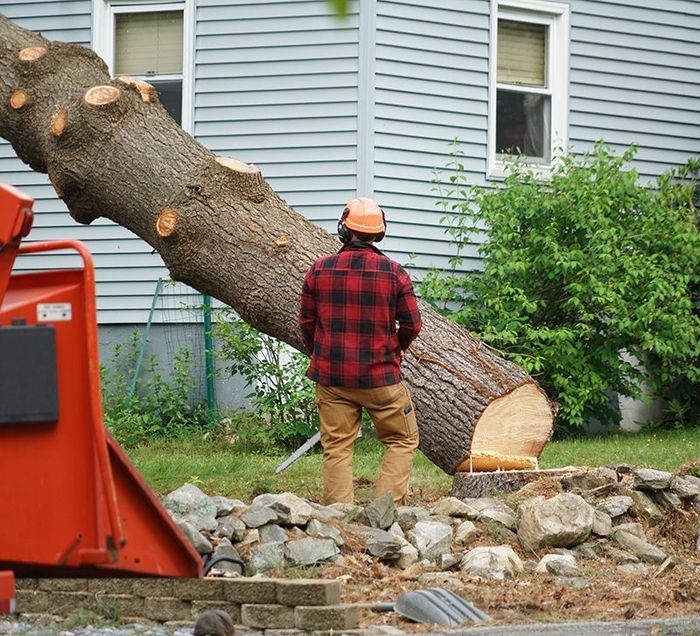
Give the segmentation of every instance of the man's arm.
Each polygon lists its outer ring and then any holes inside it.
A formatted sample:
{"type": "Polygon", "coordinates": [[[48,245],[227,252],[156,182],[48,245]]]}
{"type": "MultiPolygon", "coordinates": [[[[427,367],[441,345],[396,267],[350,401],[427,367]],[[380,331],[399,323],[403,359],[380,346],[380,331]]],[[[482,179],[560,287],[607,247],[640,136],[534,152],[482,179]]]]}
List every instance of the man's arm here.
{"type": "Polygon", "coordinates": [[[398,335],[399,342],[402,350],[406,350],[414,339],[418,336],[422,326],[421,316],[418,307],[416,298],[409,275],[403,270],[400,277],[400,288],[397,303],[397,320],[399,324],[398,335]]]}
{"type": "Polygon", "coordinates": [[[306,274],[302,290],[301,297],[300,311],[298,320],[304,344],[310,356],[313,353],[315,329],[317,320],[317,315],[313,287],[313,264],[306,274]]]}

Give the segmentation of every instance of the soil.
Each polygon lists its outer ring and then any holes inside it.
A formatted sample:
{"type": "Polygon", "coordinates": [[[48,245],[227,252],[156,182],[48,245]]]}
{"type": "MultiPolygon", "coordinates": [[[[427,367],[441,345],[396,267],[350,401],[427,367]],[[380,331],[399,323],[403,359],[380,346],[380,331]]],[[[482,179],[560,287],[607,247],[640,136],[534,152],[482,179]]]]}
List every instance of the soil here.
{"type": "MultiPolygon", "coordinates": [[[[526,571],[516,578],[501,581],[473,579],[458,571],[441,572],[437,567],[431,571],[417,565],[403,571],[379,562],[362,551],[362,542],[350,536],[342,551],[346,564],[326,566],[317,576],[344,579],[343,601],[355,603],[393,602],[398,596],[409,590],[438,587],[450,589],[493,618],[492,624],[522,624],[536,622],[640,620],[654,618],[676,618],[700,615],[700,552],[696,551],[695,539],[698,528],[698,514],[691,510],[679,510],[669,514],[657,527],[647,529],[647,539],[673,557],[673,563],[661,572],[658,565],[648,564],[647,575],[625,574],[617,570],[624,553],[614,548],[606,553],[607,542],[600,538],[590,541],[601,554],[585,558],[577,553],[577,563],[582,575],[572,580],[534,572],[534,567],[543,555],[556,549],[527,553],[518,542],[515,534],[505,529],[497,533],[478,522],[479,534],[471,546],[510,544],[525,564],[526,571]]],[[[378,613],[364,608],[361,613],[361,626],[388,624],[409,632],[429,631],[434,628],[409,621],[392,612],[378,613]]],[[[422,493],[407,503],[430,508],[443,493],[422,493]]],[[[643,521],[638,518],[626,518],[625,521],[643,521]]],[[[538,488],[545,490],[548,486],[541,482],[538,488]]]]}

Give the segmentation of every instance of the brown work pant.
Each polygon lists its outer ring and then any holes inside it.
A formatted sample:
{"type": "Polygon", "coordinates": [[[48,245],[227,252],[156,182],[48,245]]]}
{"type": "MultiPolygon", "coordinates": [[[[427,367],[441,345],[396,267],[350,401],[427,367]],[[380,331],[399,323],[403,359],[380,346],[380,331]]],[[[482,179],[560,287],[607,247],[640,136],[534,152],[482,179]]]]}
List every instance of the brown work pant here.
{"type": "Polygon", "coordinates": [[[353,503],[352,463],[354,442],[360,429],[362,408],[366,409],[375,426],[378,437],[385,447],[379,480],[375,488],[376,497],[392,490],[395,503],[399,505],[405,502],[412,464],[419,438],[415,413],[408,388],[402,382],[392,385],[370,388],[352,388],[317,385],[316,398],[320,419],[321,444],[324,450],[323,472],[324,488],[324,501],[326,505],[337,502],[353,503]]]}

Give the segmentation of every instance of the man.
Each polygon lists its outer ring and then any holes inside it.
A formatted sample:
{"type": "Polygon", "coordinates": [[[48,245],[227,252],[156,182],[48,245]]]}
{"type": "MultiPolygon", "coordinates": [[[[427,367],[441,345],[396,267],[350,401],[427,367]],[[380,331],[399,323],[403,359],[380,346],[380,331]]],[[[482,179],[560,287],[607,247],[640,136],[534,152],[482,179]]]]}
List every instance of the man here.
{"type": "Polygon", "coordinates": [[[316,260],[307,272],[302,292],[299,322],[305,345],[312,357],[307,376],[317,383],[316,402],[319,410],[321,441],[324,450],[323,471],[325,504],[353,501],[352,467],[353,445],[360,428],[362,408],[366,409],[385,448],[379,481],[376,485],[376,497],[392,491],[396,505],[405,502],[413,459],[418,443],[418,430],[413,406],[408,388],[401,380],[399,367],[403,353],[420,331],[421,320],[410,278],[400,265],[387,257],[374,246],[386,233],[386,221],[383,212],[373,200],[360,196],[347,204],[338,223],[338,235],[344,245],[337,254],[316,260]]]}

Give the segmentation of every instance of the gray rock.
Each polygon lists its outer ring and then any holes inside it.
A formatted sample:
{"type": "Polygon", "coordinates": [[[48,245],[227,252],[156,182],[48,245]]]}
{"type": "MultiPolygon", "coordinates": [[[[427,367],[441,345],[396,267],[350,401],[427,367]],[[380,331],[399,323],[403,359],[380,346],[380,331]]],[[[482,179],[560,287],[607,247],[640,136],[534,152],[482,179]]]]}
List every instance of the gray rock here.
{"type": "Polygon", "coordinates": [[[240,520],[249,528],[258,528],[264,525],[277,522],[280,518],[277,512],[267,505],[254,503],[240,516],[240,520]]]}
{"type": "Polygon", "coordinates": [[[253,529],[247,530],[243,538],[239,543],[240,546],[249,545],[255,543],[259,543],[260,538],[259,536],[259,532],[257,528],[253,529]]]}
{"type": "Polygon", "coordinates": [[[610,536],[613,540],[625,549],[629,551],[642,560],[649,563],[662,563],[666,560],[667,556],[661,549],[653,545],[633,534],[629,532],[615,528],[610,536]]]}
{"type": "Polygon", "coordinates": [[[200,555],[210,554],[213,550],[213,546],[209,540],[204,537],[192,523],[182,520],[176,520],[175,523],[189,542],[200,555]]]}
{"type": "Polygon", "coordinates": [[[234,542],[242,541],[246,528],[245,523],[238,518],[235,514],[230,514],[217,519],[218,525],[214,534],[217,536],[227,538],[234,542]]]}
{"type": "Polygon", "coordinates": [[[474,540],[477,534],[477,529],[473,522],[465,519],[455,530],[454,539],[457,544],[461,546],[466,546],[474,540]]]}
{"type": "Polygon", "coordinates": [[[250,574],[254,574],[276,569],[282,567],[285,562],[285,543],[271,543],[260,544],[252,552],[248,564],[248,569],[250,574]]]}
{"type": "Polygon", "coordinates": [[[633,522],[616,525],[614,529],[618,531],[627,532],[637,537],[642,540],[646,541],[646,537],[644,529],[641,523],[633,522]]]}
{"type": "Polygon", "coordinates": [[[478,517],[479,511],[468,505],[458,498],[449,496],[442,499],[431,509],[431,514],[441,516],[464,518],[474,520],[478,517]]]}
{"type": "Polygon", "coordinates": [[[290,539],[282,527],[276,524],[266,524],[258,528],[259,538],[261,544],[272,542],[277,543],[284,543],[290,539]]]}
{"type": "Polygon", "coordinates": [[[617,472],[613,469],[605,467],[601,467],[593,470],[577,473],[562,477],[560,481],[564,490],[583,492],[612,485],[613,486],[617,484],[618,480],[617,472]]]}
{"type": "Polygon", "coordinates": [[[663,514],[651,497],[647,493],[640,491],[633,491],[630,496],[634,501],[637,509],[646,520],[650,527],[652,527],[660,522],[663,518],[663,514]]]}
{"type": "Polygon", "coordinates": [[[396,509],[396,520],[404,532],[407,532],[414,527],[418,521],[424,521],[429,519],[430,515],[425,509],[419,507],[405,506],[401,506],[396,509]]]}
{"type": "Polygon", "coordinates": [[[395,522],[396,508],[393,499],[393,492],[388,492],[369,503],[364,509],[364,515],[366,515],[367,523],[370,527],[378,528],[384,530],[388,529],[395,522]]]}
{"type": "Polygon", "coordinates": [[[344,519],[347,513],[332,506],[326,506],[313,502],[308,502],[314,511],[313,517],[323,521],[340,520],[344,519]]]}
{"type": "Polygon", "coordinates": [[[447,553],[439,556],[437,560],[437,566],[443,571],[447,571],[452,569],[458,565],[458,560],[453,554],[447,553]]]}
{"type": "Polygon", "coordinates": [[[342,546],[345,542],[340,531],[336,527],[326,523],[324,523],[315,519],[311,519],[307,525],[306,529],[306,533],[309,537],[326,538],[332,539],[336,544],[338,546],[342,546]]]}
{"type": "Polygon", "coordinates": [[[515,516],[510,509],[506,511],[500,508],[484,508],[479,514],[478,518],[480,521],[489,520],[497,522],[503,525],[509,529],[514,530],[517,525],[515,516]]]}
{"type": "Polygon", "coordinates": [[[662,506],[669,509],[677,509],[683,506],[680,497],[670,490],[656,490],[653,495],[657,503],[662,506]]]}
{"type": "Polygon", "coordinates": [[[400,568],[405,569],[413,565],[419,561],[419,554],[415,547],[407,541],[403,541],[400,550],[400,555],[395,564],[400,568]]]}
{"type": "Polygon", "coordinates": [[[543,556],[534,570],[539,573],[548,573],[555,576],[572,577],[579,576],[580,572],[577,566],[575,557],[570,554],[548,554],[543,556]]]}
{"type": "Polygon", "coordinates": [[[593,581],[587,578],[580,576],[574,577],[558,577],[559,584],[576,589],[583,589],[588,588],[593,586],[593,581]]]}
{"type": "MultiPolygon", "coordinates": [[[[241,559],[240,555],[228,539],[223,538],[216,547],[212,555],[212,561],[221,557],[231,557],[237,559],[241,559]]],[[[227,572],[237,573],[242,574],[241,570],[241,566],[233,562],[224,560],[215,564],[214,568],[227,572]]]]}
{"type": "Polygon", "coordinates": [[[277,513],[277,522],[286,525],[305,525],[314,514],[315,510],[307,501],[289,492],[278,494],[263,494],[258,496],[253,500],[252,505],[260,505],[269,507],[277,513]]]}
{"type": "Polygon", "coordinates": [[[658,490],[667,489],[671,487],[673,483],[674,477],[672,473],[646,468],[633,468],[632,472],[634,479],[635,488],[642,490],[658,490]]]}
{"type": "Polygon", "coordinates": [[[610,517],[614,518],[625,514],[634,503],[634,501],[631,497],[619,495],[605,499],[596,506],[596,509],[608,514],[610,517]]]}
{"type": "Polygon", "coordinates": [[[371,555],[376,557],[383,561],[387,561],[391,562],[398,561],[401,555],[402,542],[401,539],[383,530],[375,529],[375,531],[368,536],[366,541],[365,548],[371,555]]]}
{"type": "Polygon", "coordinates": [[[600,544],[602,555],[618,564],[633,563],[637,563],[641,560],[637,556],[625,550],[620,549],[608,544],[600,544]]]}
{"type": "Polygon", "coordinates": [[[481,513],[485,510],[499,510],[505,513],[513,514],[513,510],[501,500],[490,497],[482,497],[478,498],[471,498],[463,499],[464,503],[481,513]]]}
{"type": "Polygon", "coordinates": [[[563,547],[573,546],[584,541],[592,531],[594,512],[593,508],[578,495],[571,493],[563,493],[546,500],[540,496],[524,502],[519,508],[520,518],[518,529],[518,537],[523,546],[529,549],[535,549],[546,546],[563,547]]]}
{"type": "Polygon", "coordinates": [[[452,529],[450,525],[438,522],[428,521],[420,521],[408,532],[407,536],[408,540],[418,551],[420,558],[428,560],[432,562],[441,554],[450,552],[452,536],[452,529]]]}
{"type": "Polygon", "coordinates": [[[286,545],[286,555],[291,562],[296,565],[310,565],[329,560],[339,554],[338,548],[332,539],[319,539],[310,537],[288,542],[286,545]]]}
{"type": "Polygon", "coordinates": [[[674,480],[671,490],[674,494],[682,499],[691,499],[700,496],[700,479],[689,476],[683,477],[677,476],[674,480]]]}
{"type": "Polygon", "coordinates": [[[405,534],[398,522],[394,522],[391,527],[387,530],[391,535],[399,537],[402,539],[405,539],[405,534]]]}
{"type": "Polygon", "coordinates": [[[459,564],[460,570],[472,577],[501,580],[507,578],[512,578],[525,570],[521,560],[511,547],[503,545],[494,547],[478,547],[471,550],[462,557],[459,564]]]}
{"type": "Polygon", "coordinates": [[[638,562],[628,562],[616,566],[616,569],[620,572],[624,574],[635,575],[640,576],[638,575],[644,576],[648,574],[649,568],[642,563],[638,562]]]}
{"type": "Polygon", "coordinates": [[[175,519],[189,522],[198,530],[205,530],[214,531],[218,524],[216,518],[217,508],[213,501],[203,491],[193,484],[186,484],[167,495],[163,500],[163,505],[175,519]]]}
{"type": "Polygon", "coordinates": [[[592,533],[601,536],[608,536],[612,530],[612,520],[609,514],[600,510],[596,509],[594,513],[592,529],[592,533]]]}
{"type": "Polygon", "coordinates": [[[211,497],[211,500],[216,507],[216,516],[217,518],[226,516],[244,510],[247,506],[241,501],[227,498],[219,495],[211,497]]]}

